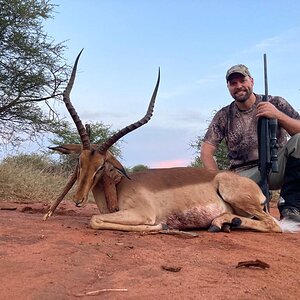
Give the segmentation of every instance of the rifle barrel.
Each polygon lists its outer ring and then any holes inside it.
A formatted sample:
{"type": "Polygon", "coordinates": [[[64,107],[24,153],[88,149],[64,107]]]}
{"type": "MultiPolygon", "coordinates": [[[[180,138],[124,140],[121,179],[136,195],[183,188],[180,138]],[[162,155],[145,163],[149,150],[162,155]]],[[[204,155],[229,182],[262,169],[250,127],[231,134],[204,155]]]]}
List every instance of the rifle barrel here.
{"type": "Polygon", "coordinates": [[[264,101],[268,101],[268,85],[267,70],[267,56],[268,55],[264,54],[264,75],[265,91],[265,97],[264,101]]]}

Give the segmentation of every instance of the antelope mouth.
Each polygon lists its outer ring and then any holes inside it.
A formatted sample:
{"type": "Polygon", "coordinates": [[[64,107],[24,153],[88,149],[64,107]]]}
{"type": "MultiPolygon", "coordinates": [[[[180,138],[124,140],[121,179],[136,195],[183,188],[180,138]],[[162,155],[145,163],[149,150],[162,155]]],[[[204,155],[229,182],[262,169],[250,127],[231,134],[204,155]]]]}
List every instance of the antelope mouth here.
{"type": "Polygon", "coordinates": [[[86,200],[89,198],[85,197],[84,199],[80,200],[73,200],[75,204],[76,207],[81,208],[82,208],[86,206],[88,201],[86,200]]]}

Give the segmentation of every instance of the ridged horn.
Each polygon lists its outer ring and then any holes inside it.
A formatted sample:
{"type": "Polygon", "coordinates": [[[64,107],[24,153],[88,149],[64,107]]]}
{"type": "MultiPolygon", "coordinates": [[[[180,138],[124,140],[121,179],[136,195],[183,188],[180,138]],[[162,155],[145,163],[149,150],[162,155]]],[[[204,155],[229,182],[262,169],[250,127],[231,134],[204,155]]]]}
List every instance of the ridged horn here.
{"type": "Polygon", "coordinates": [[[72,104],[70,99],[70,95],[75,79],[78,62],[83,49],[82,49],[78,55],[75,61],[72,71],[71,76],[66,88],[63,93],[63,100],[76,126],[82,142],[83,149],[87,150],[90,149],[90,140],[85,128],[82,123],[75,109],[72,104]]]}
{"type": "Polygon", "coordinates": [[[104,153],[115,143],[124,136],[134,130],[140,127],[148,122],[151,118],[153,114],[153,111],[157,93],[159,85],[160,79],[160,68],[158,72],[158,77],[149,105],[146,113],[144,117],[138,121],[132,124],[127,126],[120,130],[107,140],[106,142],[99,146],[98,151],[102,153],[104,153]]]}

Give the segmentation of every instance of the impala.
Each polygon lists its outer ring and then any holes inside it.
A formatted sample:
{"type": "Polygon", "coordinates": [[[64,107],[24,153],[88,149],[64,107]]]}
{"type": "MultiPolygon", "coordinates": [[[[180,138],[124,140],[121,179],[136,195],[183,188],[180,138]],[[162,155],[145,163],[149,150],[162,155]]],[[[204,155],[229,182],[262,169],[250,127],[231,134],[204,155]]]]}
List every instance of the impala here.
{"type": "Polygon", "coordinates": [[[126,134],[146,123],[152,115],[155,99],[159,83],[159,76],[151,99],[147,113],[144,118],[120,131],[101,145],[91,145],[87,133],[71,103],[70,92],[74,81],[79,55],[74,65],[70,81],[64,93],[64,100],[68,110],[76,125],[83,145],[64,145],[51,148],[64,153],[79,153],[79,165],[61,194],[44,218],[49,216],[76,180],[77,188],[74,199],[77,206],[83,206],[87,201],[89,192],[92,191],[96,203],[100,211],[99,215],[91,216],[90,225],[93,229],[104,229],[128,231],[153,231],[165,229],[182,229],[207,228],[211,231],[227,230],[228,226],[255,230],[263,232],[274,232],[299,231],[299,227],[291,221],[279,221],[263,210],[265,197],[256,183],[249,179],[228,171],[210,172],[203,168],[184,167],[159,169],[151,169],[130,174],[129,178],[122,165],[109,151],[109,147],[126,134]],[[119,212],[107,213],[109,210],[106,206],[108,195],[117,200],[119,212]]]}

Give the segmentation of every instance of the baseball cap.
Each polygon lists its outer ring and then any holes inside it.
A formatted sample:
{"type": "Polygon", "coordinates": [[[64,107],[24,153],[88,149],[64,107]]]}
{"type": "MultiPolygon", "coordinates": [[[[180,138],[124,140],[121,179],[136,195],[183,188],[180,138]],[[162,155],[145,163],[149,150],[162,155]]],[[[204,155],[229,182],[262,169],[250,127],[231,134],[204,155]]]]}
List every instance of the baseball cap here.
{"type": "Polygon", "coordinates": [[[251,75],[248,68],[244,65],[243,64],[233,65],[230,69],[229,68],[226,74],[226,79],[227,83],[230,76],[231,75],[235,73],[238,73],[244,75],[242,76],[247,76],[251,77],[251,75]]]}

